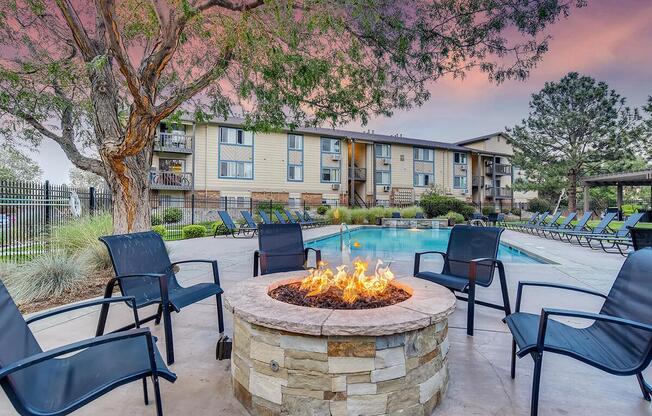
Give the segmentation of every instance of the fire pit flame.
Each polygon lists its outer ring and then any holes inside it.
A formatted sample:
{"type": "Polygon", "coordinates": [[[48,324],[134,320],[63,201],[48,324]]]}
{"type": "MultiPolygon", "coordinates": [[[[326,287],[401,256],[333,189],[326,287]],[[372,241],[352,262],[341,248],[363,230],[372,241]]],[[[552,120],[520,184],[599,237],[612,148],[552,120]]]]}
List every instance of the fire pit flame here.
{"type": "Polygon", "coordinates": [[[335,272],[328,268],[326,262],[320,262],[317,269],[310,269],[307,277],[302,280],[300,289],[308,292],[305,296],[316,296],[326,292],[332,288],[336,288],[340,290],[342,294],[342,298],[345,302],[350,304],[355,302],[360,297],[376,297],[382,295],[386,290],[394,276],[388,266],[384,266],[383,260],[378,260],[373,274],[367,275],[369,263],[356,258],[353,263],[353,273],[348,273],[348,266],[344,265],[337,266],[335,272]]]}

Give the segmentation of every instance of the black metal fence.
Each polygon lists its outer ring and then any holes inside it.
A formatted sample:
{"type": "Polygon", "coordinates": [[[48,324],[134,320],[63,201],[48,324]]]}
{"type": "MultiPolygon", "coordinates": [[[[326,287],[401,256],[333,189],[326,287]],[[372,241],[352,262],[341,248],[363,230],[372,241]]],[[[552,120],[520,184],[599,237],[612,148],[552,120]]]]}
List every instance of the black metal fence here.
{"type": "Polygon", "coordinates": [[[111,195],[109,191],[103,189],[87,188],[72,188],[65,185],[54,185],[47,181],[41,183],[17,181],[1,181],[0,186],[0,260],[19,261],[41,253],[47,250],[48,238],[52,229],[69,222],[83,215],[90,215],[111,209],[111,195]]]}

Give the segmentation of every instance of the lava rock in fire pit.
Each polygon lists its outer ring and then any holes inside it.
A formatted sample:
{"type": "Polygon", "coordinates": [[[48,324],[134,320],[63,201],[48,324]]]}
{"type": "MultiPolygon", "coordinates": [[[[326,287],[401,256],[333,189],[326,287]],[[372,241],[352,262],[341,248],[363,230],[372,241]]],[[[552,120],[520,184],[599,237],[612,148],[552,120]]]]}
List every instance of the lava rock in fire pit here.
{"type": "Polygon", "coordinates": [[[309,290],[301,290],[301,282],[295,282],[280,286],[270,291],[269,294],[272,298],[283,302],[300,306],[333,309],[372,309],[392,305],[406,300],[411,296],[408,292],[391,284],[387,288],[383,293],[373,296],[361,296],[351,303],[344,301],[342,297],[342,290],[335,287],[331,287],[325,292],[311,296],[307,296],[309,290]]]}

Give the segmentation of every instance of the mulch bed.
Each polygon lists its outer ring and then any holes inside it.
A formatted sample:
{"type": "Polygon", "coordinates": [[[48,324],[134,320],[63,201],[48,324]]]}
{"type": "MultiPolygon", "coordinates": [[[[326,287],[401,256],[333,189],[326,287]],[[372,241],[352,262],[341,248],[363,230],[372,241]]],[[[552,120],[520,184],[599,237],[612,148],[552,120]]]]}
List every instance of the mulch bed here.
{"type": "Polygon", "coordinates": [[[82,284],[72,290],[65,292],[59,296],[38,300],[23,304],[18,305],[20,311],[24,314],[32,313],[51,308],[94,298],[103,296],[106,285],[109,280],[114,277],[114,273],[112,269],[105,269],[107,270],[98,271],[87,277],[82,284]]]}
{"type": "Polygon", "coordinates": [[[269,292],[270,297],[283,302],[300,306],[333,309],[344,309],[348,310],[363,309],[372,309],[392,305],[408,299],[411,295],[402,289],[390,284],[385,292],[379,296],[371,297],[359,297],[354,303],[348,303],[342,300],[342,291],[337,288],[331,288],[327,291],[318,295],[312,296],[305,296],[309,291],[300,289],[300,281],[277,287],[269,292]]]}

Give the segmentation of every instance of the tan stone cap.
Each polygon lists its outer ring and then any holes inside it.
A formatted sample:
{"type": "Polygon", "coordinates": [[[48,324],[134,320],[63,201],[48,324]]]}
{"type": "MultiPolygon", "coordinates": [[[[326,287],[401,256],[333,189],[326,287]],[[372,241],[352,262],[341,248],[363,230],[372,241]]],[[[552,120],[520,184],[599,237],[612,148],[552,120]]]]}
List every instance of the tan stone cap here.
{"type": "Polygon", "coordinates": [[[400,277],[395,280],[395,284],[412,294],[411,298],[397,304],[380,308],[360,310],[339,310],[298,306],[278,301],[268,295],[269,290],[284,284],[300,279],[306,275],[306,271],[281,273],[252,278],[239,284],[225,293],[225,304],[227,309],[242,319],[251,323],[275,329],[296,333],[311,335],[356,335],[379,336],[406,332],[422,328],[444,320],[454,311],[456,299],[450,291],[442,286],[425,280],[412,277],[400,277]]]}

